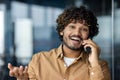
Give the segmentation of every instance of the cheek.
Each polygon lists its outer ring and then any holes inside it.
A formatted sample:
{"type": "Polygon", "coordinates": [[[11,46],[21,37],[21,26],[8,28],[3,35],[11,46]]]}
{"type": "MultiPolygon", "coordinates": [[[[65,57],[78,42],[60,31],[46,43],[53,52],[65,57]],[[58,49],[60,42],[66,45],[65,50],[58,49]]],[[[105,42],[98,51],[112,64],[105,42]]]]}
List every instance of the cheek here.
{"type": "Polygon", "coordinates": [[[63,39],[67,39],[65,38],[68,37],[68,33],[67,32],[63,32],[62,37],[63,35],[63,39]]]}
{"type": "Polygon", "coordinates": [[[70,31],[66,30],[62,33],[65,35],[62,36],[66,36],[66,37],[70,35],[72,33],[70,31]]]}
{"type": "Polygon", "coordinates": [[[83,35],[82,33],[82,38],[84,39],[88,39],[89,35],[88,33],[84,33],[83,35]]]}

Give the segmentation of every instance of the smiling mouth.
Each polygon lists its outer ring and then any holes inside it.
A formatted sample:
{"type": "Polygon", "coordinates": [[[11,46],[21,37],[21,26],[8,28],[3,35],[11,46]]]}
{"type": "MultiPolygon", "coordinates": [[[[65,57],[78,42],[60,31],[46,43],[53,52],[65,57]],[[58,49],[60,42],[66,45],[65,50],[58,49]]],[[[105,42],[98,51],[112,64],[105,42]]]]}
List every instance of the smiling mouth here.
{"type": "Polygon", "coordinates": [[[71,37],[70,38],[70,39],[75,41],[80,42],[82,41],[82,39],[78,37],[73,37],[75,36],[71,37]]]}

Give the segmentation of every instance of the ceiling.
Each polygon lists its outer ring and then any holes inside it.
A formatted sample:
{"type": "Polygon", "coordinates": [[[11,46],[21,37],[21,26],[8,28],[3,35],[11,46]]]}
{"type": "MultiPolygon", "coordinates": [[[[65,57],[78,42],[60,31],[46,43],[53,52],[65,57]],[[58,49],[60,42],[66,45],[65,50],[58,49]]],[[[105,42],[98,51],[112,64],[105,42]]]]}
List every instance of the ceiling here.
{"type": "MultiPolygon", "coordinates": [[[[103,14],[107,15],[105,14],[111,14],[111,4],[112,0],[0,0],[0,4],[1,2],[5,3],[3,2],[7,3],[10,3],[12,1],[16,1],[23,2],[29,4],[33,4],[45,6],[49,6],[53,7],[64,8],[68,6],[74,5],[75,1],[82,1],[82,4],[86,5],[95,12],[96,12],[97,15],[103,14]]],[[[119,1],[120,3],[120,0],[114,0],[118,2],[119,1]]]]}

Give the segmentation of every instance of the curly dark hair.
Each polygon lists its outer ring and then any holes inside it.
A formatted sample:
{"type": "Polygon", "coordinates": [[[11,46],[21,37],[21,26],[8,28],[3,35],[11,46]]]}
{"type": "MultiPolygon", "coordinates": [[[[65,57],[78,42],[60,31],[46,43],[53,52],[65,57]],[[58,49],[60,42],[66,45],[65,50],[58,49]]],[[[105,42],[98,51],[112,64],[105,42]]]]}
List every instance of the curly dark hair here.
{"type": "Polygon", "coordinates": [[[63,36],[60,35],[60,32],[64,30],[65,26],[66,26],[73,21],[75,22],[79,21],[79,22],[83,21],[81,22],[85,21],[85,23],[89,28],[90,32],[89,37],[92,38],[98,34],[99,33],[98,29],[98,25],[96,16],[94,15],[92,11],[88,10],[86,7],[82,6],[78,7],[80,8],[76,7],[72,7],[64,10],[62,14],[59,15],[56,21],[57,23],[57,28],[56,29],[59,35],[61,41],[63,37],[63,36]]]}

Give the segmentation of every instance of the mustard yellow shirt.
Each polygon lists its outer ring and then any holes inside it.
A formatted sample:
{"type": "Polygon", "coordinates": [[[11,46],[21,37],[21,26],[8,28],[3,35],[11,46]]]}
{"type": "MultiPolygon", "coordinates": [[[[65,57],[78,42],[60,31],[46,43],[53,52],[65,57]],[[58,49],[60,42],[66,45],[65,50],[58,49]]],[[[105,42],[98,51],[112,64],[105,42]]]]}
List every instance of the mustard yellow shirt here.
{"type": "Polygon", "coordinates": [[[64,62],[63,57],[62,46],[58,47],[60,48],[53,49],[47,52],[41,52],[34,55],[31,61],[28,66],[28,68],[29,80],[110,80],[110,74],[107,62],[101,60],[99,61],[99,65],[96,66],[91,68],[88,62],[88,54],[85,54],[84,52],[77,58],[75,60],[71,65],[67,67],[64,62]]]}

